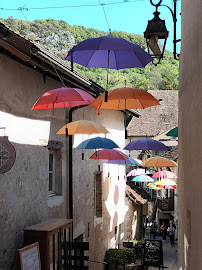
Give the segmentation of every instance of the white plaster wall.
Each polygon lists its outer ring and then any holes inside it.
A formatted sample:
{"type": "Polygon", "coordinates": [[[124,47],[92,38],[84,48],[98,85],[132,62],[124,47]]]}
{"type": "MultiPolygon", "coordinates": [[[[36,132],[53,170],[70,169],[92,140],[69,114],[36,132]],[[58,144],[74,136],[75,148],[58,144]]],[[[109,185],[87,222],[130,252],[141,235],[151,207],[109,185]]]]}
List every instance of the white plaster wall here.
{"type": "MultiPolygon", "coordinates": [[[[82,150],[74,149],[73,152],[73,171],[74,217],[74,237],[78,237],[83,232],[85,241],[90,241],[90,251],[89,255],[91,260],[102,261],[104,260],[105,251],[110,248],[116,248],[124,239],[124,222],[126,213],[128,209],[126,204],[125,191],[126,184],[125,177],[125,167],[123,166],[103,164],[100,160],[101,167],[101,171],[103,171],[103,205],[103,218],[94,218],[94,172],[98,171],[98,161],[89,159],[89,157],[96,151],[92,150],[84,150],[85,160],[81,159],[82,150]],[[118,237],[115,239],[115,226],[118,226],[118,237]],[[88,238],[87,230],[88,222],[90,222],[90,227],[89,236],[88,238]]],[[[122,149],[125,144],[124,119],[124,115],[121,111],[105,110],[101,110],[99,115],[94,107],[90,106],[89,108],[84,108],[77,110],[73,113],[73,120],[87,119],[93,121],[98,122],[110,131],[110,134],[107,134],[107,138],[114,140],[122,149]]],[[[97,136],[97,135],[88,136],[76,135],[75,137],[74,144],[77,145],[84,139],[97,136]]],[[[103,265],[90,263],[90,269],[103,269],[103,265]]]]}
{"type": "MultiPolygon", "coordinates": [[[[1,76],[0,91],[0,127],[6,127],[5,131],[0,129],[0,136],[6,135],[14,146],[16,150],[16,160],[14,165],[10,171],[0,176],[0,269],[11,269],[13,265],[14,259],[17,253],[17,249],[23,247],[23,229],[31,225],[38,223],[51,217],[67,217],[66,194],[63,194],[62,199],[57,207],[48,207],[48,199],[47,195],[48,187],[48,150],[43,146],[47,144],[48,140],[58,140],[56,133],[64,123],[64,112],[61,110],[56,110],[54,118],[51,111],[31,111],[31,108],[36,101],[44,92],[61,86],[61,84],[47,77],[47,82],[43,83],[43,75],[24,66],[1,54],[0,57],[0,72],[1,76]]],[[[64,145],[62,157],[66,165],[65,144],[65,137],[59,139],[64,145]]],[[[66,191],[66,170],[64,165],[63,180],[63,190],[66,191]]]]}
{"type": "Polygon", "coordinates": [[[202,180],[201,176],[202,154],[201,139],[202,141],[202,108],[201,104],[202,98],[202,78],[201,74],[202,56],[201,50],[202,46],[202,37],[200,33],[202,28],[201,11],[201,0],[192,1],[184,0],[182,3],[182,42],[180,64],[180,78],[179,101],[179,191],[178,189],[179,197],[178,203],[179,215],[179,244],[178,248],[179,252],[179,270],[185,270],[202,269],[202,219],[201,213],[202,201],[202,180]]]}

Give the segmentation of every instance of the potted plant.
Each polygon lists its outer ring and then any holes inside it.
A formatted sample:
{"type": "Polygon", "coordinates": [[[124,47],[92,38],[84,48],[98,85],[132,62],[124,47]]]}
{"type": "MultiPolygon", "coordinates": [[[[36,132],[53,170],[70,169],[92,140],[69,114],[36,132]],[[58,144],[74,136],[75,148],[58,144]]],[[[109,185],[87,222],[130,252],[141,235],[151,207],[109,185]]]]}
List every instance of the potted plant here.
{"type": "MultiPolygon", "coordinates": [[[[119,265],[120,267],[121,265],[122,269],[126,269],[126,265],[134,262],[135,260],[135,254],[133,250],[127,249],[109,249],[106,253],[106,260],[109,264],[109,265],[113,266],[114,265],[116,270],[117,270],[119,265]]],[[[109,269],[111,270],[111,268],[109,269]]]]}

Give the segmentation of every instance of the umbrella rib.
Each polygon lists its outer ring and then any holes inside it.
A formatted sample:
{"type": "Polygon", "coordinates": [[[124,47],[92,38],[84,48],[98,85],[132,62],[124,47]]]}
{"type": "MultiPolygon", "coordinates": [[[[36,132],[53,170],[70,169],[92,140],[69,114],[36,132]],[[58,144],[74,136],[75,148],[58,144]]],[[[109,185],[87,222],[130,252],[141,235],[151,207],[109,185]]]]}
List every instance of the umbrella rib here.
{"type": "Polygon", "coordinates": [[[118,71],[118,68],[119,70],[118,65],[116,54],[116,51],[114,50],[115,59],[117,68],[118,71]]]}
{"type": "Polygon", "coordinates": [[[90,58],[89,59],[87,66],[87,68],[94,54],[97,50],[94,50],[90,58]]]}

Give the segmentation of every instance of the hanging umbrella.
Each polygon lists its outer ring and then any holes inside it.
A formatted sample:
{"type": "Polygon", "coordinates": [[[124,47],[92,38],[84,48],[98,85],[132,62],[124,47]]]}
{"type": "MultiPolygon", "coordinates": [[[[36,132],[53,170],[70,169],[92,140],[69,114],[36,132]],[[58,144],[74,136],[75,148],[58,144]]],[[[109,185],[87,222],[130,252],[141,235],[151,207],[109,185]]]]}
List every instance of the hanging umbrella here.
{"type": "MultiPolygon", "coordinates": [[[[112,90],[108,92],[108,100],[109,101],[105,102],[105,95],[104,93],[97,97],[91,104],[93,106],[98,109],[98,114],[100,113],[100,109],[109,109],[118,110],[135,109],[142,109],[153,106],[160,105],[157,99],[152,96],[151,94],[146,91],[142,89],[140,89],[124,87],[125,88],[119,88],[112,90]]],[[[124,118],[124,124],[126,129],[126,114],[124,118]]],[[[127,140],[127,133],[125,128],[125,137],[127,140]]]]}
{"type": "Polygon", "coordinates": [[[64,88],[59,88],[52,90],[49,91],[43,94],[36,102],[32,108],[32,110],[41,109],[52,109],[52,115],[54,115],[54,109],[57,108],[71,108],[77,106],[85,105],[89,105],[94,99],[94,97],[90,95],[90,94],[83,90],[75,88],[68,88],[62,87],[64,88]]]}
{"type": "Polygon", "coordinates": [[[122,160],[110,160],[106,162],[109,164],[116,164],[120,165],[133,166],[138,166],[139,164],[136,160],[130,157],[126,158],[128,159],[122,160]]]}
{"type": "Polygon", "coordinates": [[[156,181],[154,184],[158,187],[164,188],[164,187],[169,185],[170,186],[176,186],[176,182],[172,181],[174,180],[168,179],[164,179],[166,180],[156,181]]]}
{"type": "Polygon", "coordinates": [[[120,148],[115,142],[110,139],[108,139],[100,137],[94,137],[96,138],[91,138],[84,141],[79,144],[75,149],[107,149],[120,148]]]}
{"type": "Polygon", "coordinates": [[[178,186],[177,185],[173,186],[175,185],[168,185],[163,188],[168,189],[178,189],[178,186]]]}
{"type": "Polygon", "coordinates": [[[99,123],[86,120],[78,120],[80,121],[75,121],[68,124],[62,127],[57,133],[58,134],[66,134],[66,128],[67,130],[69,135],[80,134],[102,134],[100,133],[106,134],[110,132],[100,124],[99,123]]]}
{"type": "Polygon", "coordinates": [[[91,159],[95,159],[112,160],[127,160],[128,158],[129,157],[122,152],[118,150],[112,149],[102,149],[104,150],[99,150],[94,153],[90,158],[91,159]]]}
{"type": "Polygon", "coordinates": [[[102,37],[94,38],[90,38],[83,41],[73,47],[68,53],[65,59],[71,61],[71,63],[75,62],[86,67],[108,68],[117,70],[121,69],[130,68],[143,68],[154,59],[143,49],[138,45],[131,42],[120,37],[106,36],[102,37]]]}
{"type": "Polygon", "coordinates": [[[160,187],[156,187],[154,184],[154,186],[150,186],[149,189],[159,190],[164,189],[160,187]]]}
{"type": "Polygon", "coordinates": [[[167,136],[178,137],[178,127],[176,127],[170,130],[170,131],[166,133],[167,136]]]}
{"type": "Polygon", "coordinates": [[[167,145],[166,147],[162,142],[152,139],[148,138],[143,138],[141,139],[135,140],[129,143],[124,149],[129,150],[160,150],[167,151],[168,149],[167,145]]]}
{"type": "MultiPolygon", "coordinates": [[[[96,151],[93,155],[91,155],[90,159],[94,159],[99,161],[101,159],[106,161],[105,163],[107,163],[107,161],[111,160],[127,160],[128,158],[129,157],[122,152],[118,150],[112,149],[102,149],[104,150],[100,150],[96,151]]],[[[100,170],[100,166],[98,164],[98,170],[100,170]]]]}
{"type": "MultiPolygon", "coordinates": [[[[73,47],[68,53],[65,59],[71,61],[71,66],[73,71],[73,61],[86,67],[107,68],[107,88],[108,86],[108,69],[116,69],[116,70],[128,68],[143,68],[154,59],[143,49],[138,45],[119,37],[105,36],[97,38],[90,38],[83,41],[73,47]]],[[[105,101],[107,101],[108,92],[105,90],[105,101]]]]}
{"type": "Polygon", "coordinates": [[[154,178],[153,180],[150,176],[146,175],[137,175],[139,176],[135,176],[131,181],[140,182],[154,182],[154,178]]]}
{"type": "Polygon", "coordinates": [[[160,104],[156,98],[146,91],[142,89],[124,87],[122,88],[117,88],[112,90],[108,92],[108,101],[104,103],[104,93],[97,97],[91,104],[93,106],[99,110],[102,109],[124,110],[127,109],[142,109],[153,106],[160,105],[160,104]]]}
{"type": "Polygon", "coordinates": [[[176,167],[177,165],[176,163],[171,160],[168,159],[163,157],[155,156],[157,157],[153,157],[146,160],[140,164],[140,166],[149,167],[176,167]]]}
{"type": "Polygon", "coordinates": [[[145,169],[141,168],[136,168],[138,169],[135,169],[131,171],[127,174],[127,177],[132,176],[144,175],[147,174],[147,175],[152,174],[148,171],[145,172],[145,169]]]}
{"type": "Polygon", "coordinates": [[[165,170],[161,170],[163,171],[159,171],[155,173],[152,177],[159,178],[177,178],[177,177],[173,172],[165,170]]]}
{"type": "MultiPolygon", "coordinates": [[[[107,149],[119,148],[119,146],[113,141],[112,140],[100,137],[94,137],[96,138],[91,138],[84,141],[79,144],[75,149],[107,149]]],[[[82,153],[82,161],[84,158],[84,153],[82,153]]]]}

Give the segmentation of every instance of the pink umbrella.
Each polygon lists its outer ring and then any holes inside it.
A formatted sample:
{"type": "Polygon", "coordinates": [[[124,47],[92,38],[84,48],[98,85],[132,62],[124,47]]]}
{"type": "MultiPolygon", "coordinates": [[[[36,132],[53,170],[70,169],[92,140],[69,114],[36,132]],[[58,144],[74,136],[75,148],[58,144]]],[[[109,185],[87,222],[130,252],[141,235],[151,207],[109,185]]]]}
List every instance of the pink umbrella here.
{"type": "Polygon", "coordinates": [[[41,109],[52,109],[52,115],[54,115],[54,108],[71,108],[77,106],[83,105],[87,105],[91,104],[94,100],[94,97],[85,91],[80,89],[74,88],[68,88],[62,87],[64,88],[59,88],[52,90],[49,91],[43,94],[36,102],[32,108],[32,110],[41,109]]]}
{"type": "Polygon", "coordinates": [[[163,171],[159,171],[154,174],[153,177],[158,178],[177,178],[177,177],[174,173],[170,171],[162,170],[163,171]]]}
{"type": "Polygon", "coordinates": [[[168,185],[163,188],[167,189],[177,189],[178,188],[177,185],[168,185]]]}
{"type": "Polygon", "coordinates": [[[127,174],[127,177],[132,176],[136,176],[141,175],[152,174],[148,171],[145,172],[145,169],[141,168],[136,168],[138,169],[135,169],[131,171],[127,174]]]}

